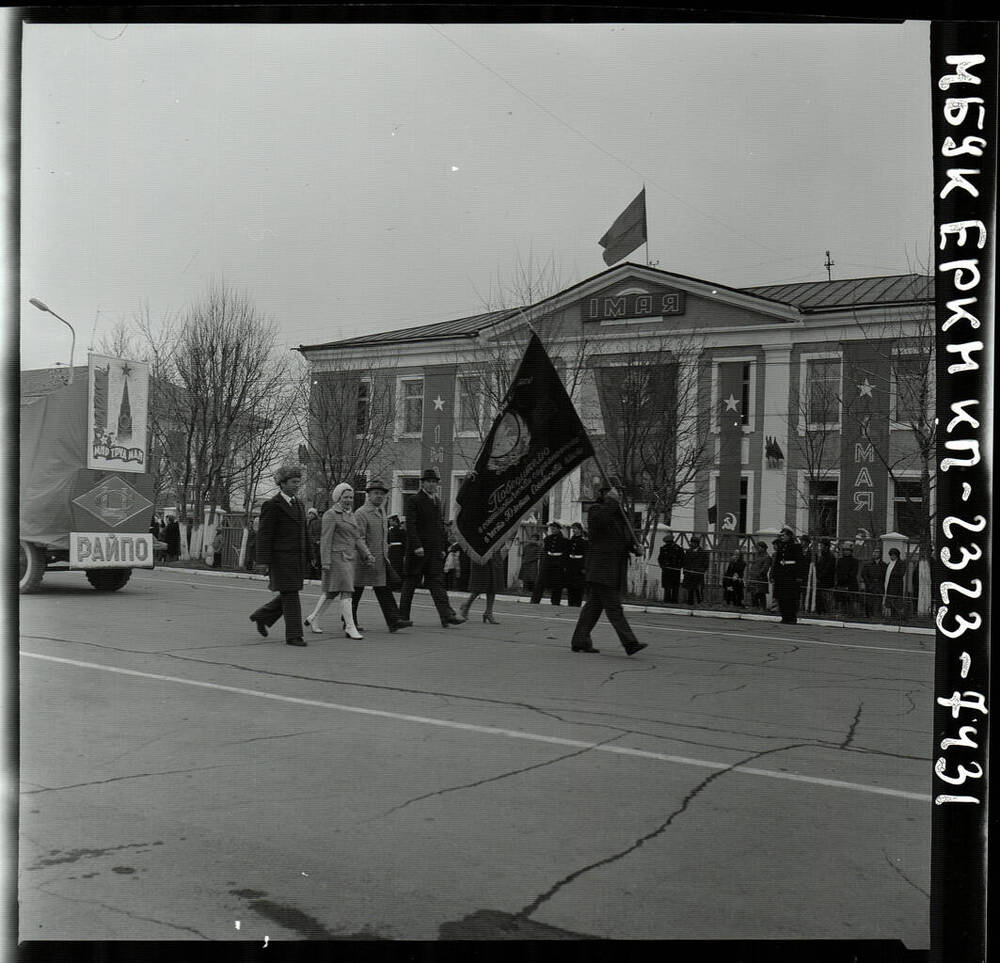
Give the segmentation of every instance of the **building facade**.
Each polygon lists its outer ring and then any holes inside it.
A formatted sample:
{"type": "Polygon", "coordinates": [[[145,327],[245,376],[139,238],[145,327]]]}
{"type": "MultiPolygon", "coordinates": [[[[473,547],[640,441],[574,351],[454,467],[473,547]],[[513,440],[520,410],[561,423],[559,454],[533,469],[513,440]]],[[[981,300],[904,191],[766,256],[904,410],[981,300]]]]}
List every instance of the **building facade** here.
{"type": "MultiPolygon", "coordinates": [[[[438,323],[299,347],[310,364],[314,394],[338,399],[337,405],[316,406],[314,448],[357,445],[348,480],[357,485],[376,475],[391,483],[390,510],[399,513],[424,468],[438,468],[447,517],[454,517],[456,493],[477,452],[527,340],[528,325],[541,335],[587,428],[610,474],[633,458],[622,442],[636,426],[688,425],[692,430],[675,432],[671,446],[700,446],[701,456],[663,522],[680,531],[769,532],[786,523],[814,534],[851,539],[861,529],[873,536],[895,531],[916,539],[933,511],[933,278],[913,275],[737,288],[625,262],[534,304],[438,323]],[[628,396],[633,373],[643,368],[658,375],[643,378],[641,395],[628,396]]],[[[536,516],[568,523],[580,519],[601,476],[598,465],[587,463],[557,486],[536,509],[536,516]]],[[[640,470],[631,493],[640,515],[652,501],[640,470]]],[[[320,489],[345,479],[326,477],[317,481],[320,489]]]]}

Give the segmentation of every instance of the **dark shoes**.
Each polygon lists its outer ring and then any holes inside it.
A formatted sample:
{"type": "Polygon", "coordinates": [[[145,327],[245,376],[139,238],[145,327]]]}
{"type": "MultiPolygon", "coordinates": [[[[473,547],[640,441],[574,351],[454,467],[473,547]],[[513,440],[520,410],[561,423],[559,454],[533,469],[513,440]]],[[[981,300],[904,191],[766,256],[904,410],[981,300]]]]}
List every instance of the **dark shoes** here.
{"type": "Polygon", "coordinates": [[[600,650],[592,646],[582,648],[572,648],[572,652],[591,653],[599,653],[600,650]]]}
{"type": "Polygon", "coordinates": [[[393,625],[389,626],[389,631],[393,633],[400,629],[410,627],[413,625],[411,620],[398,619],[393,625]]]}
{"type": "Polygon", "coordinates": [[[648,644],[644,643],[638,643],[635,645],[630,647],[626,646],[625,649],[627,655],[631,656],[648,647],[648,644]]]}
{"type": "Polygon", "coordinates": [[[446,620],[442,622],[442,627],[447,627],[451,625],[459,625],[464,623],[467,620],[457,615],[452,615],[446,620]]]}
{"type": "Polygon", "coordinates": [[[258,633],[262,636],[266,638],[268,634],[267,628],[263,621],[250,616],[250,621],[254,622],[256,626],[258,633]]]}
{"type": "Polygon", "coordinates": [[[301,638],[287,639],[285,644],[289,645],[303,647],[308,646],[305,640],[301,638]]]}

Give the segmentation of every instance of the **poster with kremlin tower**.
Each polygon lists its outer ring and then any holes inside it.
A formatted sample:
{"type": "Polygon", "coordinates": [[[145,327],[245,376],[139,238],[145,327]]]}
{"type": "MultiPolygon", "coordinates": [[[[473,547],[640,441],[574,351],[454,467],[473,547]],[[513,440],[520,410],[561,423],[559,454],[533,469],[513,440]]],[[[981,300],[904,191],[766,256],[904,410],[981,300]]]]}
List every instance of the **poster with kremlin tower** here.
{"type": "Polygon", "coordinates": [[[148,398],[149,394],[149,371],[146,363],[91,354],[89,360],[88,468],[93,469],[139,473],[146,472],[148,398]]]}

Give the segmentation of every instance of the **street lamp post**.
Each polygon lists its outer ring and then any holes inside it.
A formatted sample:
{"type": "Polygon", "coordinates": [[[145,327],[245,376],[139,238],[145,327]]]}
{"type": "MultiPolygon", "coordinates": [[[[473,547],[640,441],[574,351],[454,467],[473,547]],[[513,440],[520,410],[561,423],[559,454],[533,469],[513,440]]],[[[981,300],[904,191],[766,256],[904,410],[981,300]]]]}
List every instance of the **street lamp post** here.
{"type": "Polygon", "coordinates": [[[38,309],[44,312],[50,313],[63,323],[70,329],[72,336],[69,375],[67,384],[73,383],[73,358],[75,350],[75,331],[72,325],[37,298],[31,298],[28,302],[38,309]]]}

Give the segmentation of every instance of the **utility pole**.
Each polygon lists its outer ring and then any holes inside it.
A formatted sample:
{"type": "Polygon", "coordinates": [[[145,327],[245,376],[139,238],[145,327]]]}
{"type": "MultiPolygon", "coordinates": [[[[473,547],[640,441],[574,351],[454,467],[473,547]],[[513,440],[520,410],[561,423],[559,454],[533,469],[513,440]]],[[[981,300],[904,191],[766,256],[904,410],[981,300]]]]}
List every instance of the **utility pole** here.
{"type": "Polygon", "coordinates": [[[828,280],[832,280],[831,269],[836,264],[830,258],[831,253],[828,249],[825,253],[826,255],[826,261],[824,265],[826,267],[828,275],[828,280]]]}

